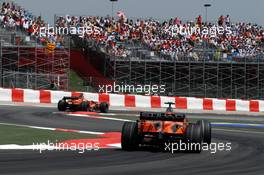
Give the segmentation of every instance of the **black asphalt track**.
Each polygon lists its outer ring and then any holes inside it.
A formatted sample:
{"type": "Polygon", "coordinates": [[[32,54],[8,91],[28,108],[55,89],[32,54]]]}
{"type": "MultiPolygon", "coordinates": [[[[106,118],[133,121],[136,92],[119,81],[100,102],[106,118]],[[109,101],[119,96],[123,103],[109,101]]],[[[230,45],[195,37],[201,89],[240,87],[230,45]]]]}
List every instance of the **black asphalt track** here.
{"type": "MultiPolygon", "coordinates": [[[[119,149],[108,149],[97,151],[92,151],[81,154],[74,152],[57,152],[53,151],[40,154],[36,151],[8,150],[0,150],[0,175],[6,174],[37,175],[47,174],[62,175],[72,174],[73,175],[79,175],[96,174],[100,175],[109,174],[113,175],[160,174],[203,174],[207,175],[218,174],[257,174],[261,175],[264,174],[264,135],[261,130],[258,132],[245,132],[213,129],[213,142],[232,142],[232,151],[219,151],[215,154],[205,151],[200,154],[190,153],[171,153],[145,149],[134,152],[125,152],[119,149]]],[[[38,126],[82,130],[105,132],[121,131],[123,122],[119,121],[92,119],[87,118],[63,116],[56,113],[56,108],[23,107],[7,106],[0,106],[0,123],[6,123],[21,124],[38,126]]]]}

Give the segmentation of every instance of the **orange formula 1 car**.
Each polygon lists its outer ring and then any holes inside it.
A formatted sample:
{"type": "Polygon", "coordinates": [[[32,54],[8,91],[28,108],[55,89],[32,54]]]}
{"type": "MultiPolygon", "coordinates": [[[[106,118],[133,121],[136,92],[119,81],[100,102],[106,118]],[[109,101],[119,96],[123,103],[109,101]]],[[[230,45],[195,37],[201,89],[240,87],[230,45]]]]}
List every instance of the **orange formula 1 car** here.
{"type": "MultiPolygon", "coordinates": [[[[189,123],[184,114],[178,114],[173,112],[172,103],[164,103],[169,105],[165,113],[156,113],[140,112],[140,119],[135,122],[125,122],[122,129],[121,143],[122,149],[127,151],[131,151],[135,150],[141,146],[147,145],[160,146],[165,145],[165,143],[173,143],[181,141],[184,143],[191,145],[206,143],[209,144],[211,143],[211,125],[208,121],[202,120],[198,121],[195,123],[189,123]]],[[[192,150],[191,151],[199,152],[202,150],[192,150]]]]}
{"type": "Polygon", "coordinates": [[[109,108],[109,104],[105,102],[100,103],[92,101],[89,101],[84,98],[83,94],[82,94],[78,97],[63,97],[63,99],[58,102],[58,110],[60,111],[64,111],[68,110],[73,111],[99,111],[103,113],[107,113],[109,108]]]}

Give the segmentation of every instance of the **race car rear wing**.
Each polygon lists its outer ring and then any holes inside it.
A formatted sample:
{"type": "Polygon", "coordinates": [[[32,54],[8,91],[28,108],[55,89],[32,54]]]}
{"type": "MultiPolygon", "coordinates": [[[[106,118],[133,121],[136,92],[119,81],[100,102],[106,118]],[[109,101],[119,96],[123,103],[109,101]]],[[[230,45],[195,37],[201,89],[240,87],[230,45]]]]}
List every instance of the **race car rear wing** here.
{"type": "Polygon", "coordinates": [[[74,96],[76,97],[70,96],[72,97],[68,96],[63,97],[63,100],[77,100],[83,98],[83,94],[80,94],[80,96],[74,96]]]}
{"type": "Polygon", "coordinates": [[[75,100],[80,99],[80,97],[63,97],[63,100],[75,100]]]}
{"type": "Polygon", "coordinates": [[[172,113],[168,115],[169,114],[163,113],[156,113],[152,112],[154,113],[148,112],[141,112],[140,115],[140,120],[154,120],[171,121],[180,121],[185,119],[185,114],[180,114],[172,113]]]}

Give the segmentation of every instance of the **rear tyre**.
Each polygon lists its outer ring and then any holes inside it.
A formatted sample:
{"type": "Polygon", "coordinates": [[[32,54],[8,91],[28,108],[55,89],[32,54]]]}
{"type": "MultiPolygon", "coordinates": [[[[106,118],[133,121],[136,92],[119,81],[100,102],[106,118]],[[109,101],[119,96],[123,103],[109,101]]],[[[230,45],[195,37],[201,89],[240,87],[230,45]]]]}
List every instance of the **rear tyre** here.
{"type": "Polygon", "coordinates": [[[200,125],[194,124],[189,124],[187,127],[186,132],[187,146],[186,151],[189,152],[195,153],[199,153],[201,152],[202,142],[202,131],[200,125]]]}
{"type": "Polygon", "coordinates": [[[211,144],[211,123],[206,120],[200,120],[196,123],[199,125],[200,125],[202,131],[202,135],[203,141],[204,143],[211,144]]]}
{"type": "Polygon", "coordinates": [[[99,108],[101,113],[108,113],[109,107],[108,103],[104,102],[100,103],[100,104],[99,108]]]}
{"type": "Polygon", "coordinates": [[[88,109],[88,103],[84,101],[80,104],[80,110],[83,111],[87,111],[88,109]]]}
{"type": "Polygon", "coordinates": [[[67,105],[65,101],[64,100],[60,100],[58,103],[58,107],[57,105],[59,111],[66,111],[67,107],[66,105],[67,105]]]}
{"type": "Polygon", "coordinates": [[[128,151],[132,151],[136,150],[139,146],[139,141],[138,128],[138,124],[135,122],[125,122],[122,129],[121,144],[123,150],[128,151]]]}

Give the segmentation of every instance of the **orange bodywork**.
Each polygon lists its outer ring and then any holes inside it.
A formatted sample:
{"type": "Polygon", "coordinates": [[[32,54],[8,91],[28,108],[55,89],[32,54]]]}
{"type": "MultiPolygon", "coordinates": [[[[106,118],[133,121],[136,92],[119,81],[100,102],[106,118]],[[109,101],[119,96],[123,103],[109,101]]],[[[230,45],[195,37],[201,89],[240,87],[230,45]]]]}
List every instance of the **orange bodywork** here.
{"type": "Polygon", "coordinates": [[[72,100],[68,102],[70,104],[71,103],[75,105],[79,105],[85,100],[81,98],[79,99],[72,100]]]}
{"type": "Polygon", "coordinates": [[[146,133],[159,133],[161,132],[167,134],[172,134],[181,135],[185,133],[186,128],[188,124],[187,120],[185,118],[184,121],[165,121],[157,120],[159,121],[145,120],[141,120],[140,123],[139,128],[141,132],[146,133]]]}
{"type": "Polygon", "coordinates": [[[83,102],[87,102],[89,107],[91,108],[95,108],[97,105],[97,103],[93,101],[88,101],[83,98],[78,99],[70,100],[67,102],[70,104],[76,105],[79,105],[83,102]]]}
{"type": "Polygon", "coordinates": [[[95,102],[91,101],[89,101],[89,105],[91,108],[95,108],[97,104],[95,102]]]}

